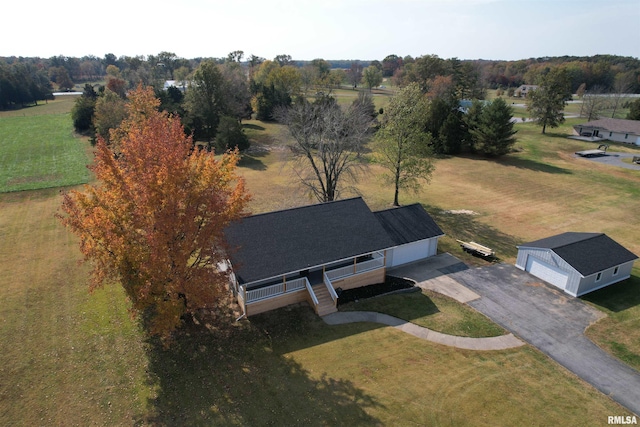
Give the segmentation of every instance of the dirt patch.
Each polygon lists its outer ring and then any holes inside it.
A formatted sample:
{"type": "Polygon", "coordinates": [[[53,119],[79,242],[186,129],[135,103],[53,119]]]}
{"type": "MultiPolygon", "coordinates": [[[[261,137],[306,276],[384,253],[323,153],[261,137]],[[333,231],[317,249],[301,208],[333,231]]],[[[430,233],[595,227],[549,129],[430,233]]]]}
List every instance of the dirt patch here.
{"type": "Polygon", "coordinates": [[[476,212],[471,210],[464,209],[461,209],[457,210],[446,210],[442,212],[446,214],[463,215],[478,215],[480,214],[476,212]]]}

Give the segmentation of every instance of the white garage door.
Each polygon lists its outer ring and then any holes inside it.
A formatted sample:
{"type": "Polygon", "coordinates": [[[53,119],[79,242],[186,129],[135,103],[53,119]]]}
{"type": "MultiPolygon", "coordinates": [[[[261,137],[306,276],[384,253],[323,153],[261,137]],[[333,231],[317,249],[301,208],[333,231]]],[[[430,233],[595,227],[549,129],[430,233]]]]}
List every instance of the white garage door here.
{"type": "Polygon", "coordinates": [[[527,260],[526,271],[539,278],[564,290],[565,290],[568,279],[568,274],[558,268],[533,257],[529,256],[527,260]]]}
{"type": "Polygon", "coordinates": [[[399,246],[393,249],[391,264],[390,266],[392,267],[423,259],[435,254],[430,252],[433,245],[430,240],[423,240],[421,241],[415,242],[399,246]]]}

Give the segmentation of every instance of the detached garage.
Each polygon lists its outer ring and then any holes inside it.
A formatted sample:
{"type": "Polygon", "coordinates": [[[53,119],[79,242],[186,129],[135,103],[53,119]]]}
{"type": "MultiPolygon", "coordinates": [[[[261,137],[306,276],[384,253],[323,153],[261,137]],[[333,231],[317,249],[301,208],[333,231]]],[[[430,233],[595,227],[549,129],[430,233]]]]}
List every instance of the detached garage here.
{"type": "Polygon", "coordinates": [[[579,296],[629,278],[634,261],[639,258],[603,233],[585,233],[567,232],[518,246],[518,253],[516,266],[553,285],[573,296],[579,296]]]}
{"type": "Polygon", "coordinates": [[[374,212],[376,217],[396,246],[386,251],[386,267],[393,267],[423,259],[437,254],[438,239],[445,235],[442,231],[420,204],[411,205],[374,212]]]}

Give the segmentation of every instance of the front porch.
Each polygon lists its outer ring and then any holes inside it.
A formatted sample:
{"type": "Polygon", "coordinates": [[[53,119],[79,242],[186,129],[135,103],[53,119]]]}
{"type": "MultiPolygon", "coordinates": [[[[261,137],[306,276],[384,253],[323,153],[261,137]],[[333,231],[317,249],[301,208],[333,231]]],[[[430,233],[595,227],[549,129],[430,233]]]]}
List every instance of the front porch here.
{"type": "Polygon", "coordinates": [[[295,303],[306,301],[311,305],[316,313],[321,316],[337,311],[337,305],[338,295],[335,289],[348,289],[383,282],[385,275],[385,251],[378,251],[349,259],[333,262],[307,270],[289,273],[279,278],[274,278],[256,283],[242,285],[238,286],[238,301],[247,316],[260,313],[295,303]]]}

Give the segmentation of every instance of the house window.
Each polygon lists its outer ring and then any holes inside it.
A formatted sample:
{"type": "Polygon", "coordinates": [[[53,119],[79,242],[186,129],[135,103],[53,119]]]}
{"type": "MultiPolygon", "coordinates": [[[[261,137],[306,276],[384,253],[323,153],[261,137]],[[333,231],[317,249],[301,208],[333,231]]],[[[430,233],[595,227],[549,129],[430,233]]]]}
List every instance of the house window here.
{"type": "Polygon", "coordinates": [[[619,266],[616,266],[614,269],[613,274],[614,276],[618,274],[619,268],[619,266]]]}
{"type": "Polygon", "coordinates": [[[602,273],[600,272],[598,274],[597,272],[596,280],[594,281],[599,282],[601,279],[602,273]]]}
{"type": "Polygon", "coordinates": [[[625,134],[625,139],[629,138],[628,137],[628,134],[625,134]]]}
{"type": "Polygon", "coordinates": [[[594,130],[593,132],[593,136],[596,137],[600,136],[599,135],[599,130],[594,130]]]}
{"type": "Polygon", "coordinates": [[[612,137],[612,132],[609,132],[609,137],[612,137]]]}

